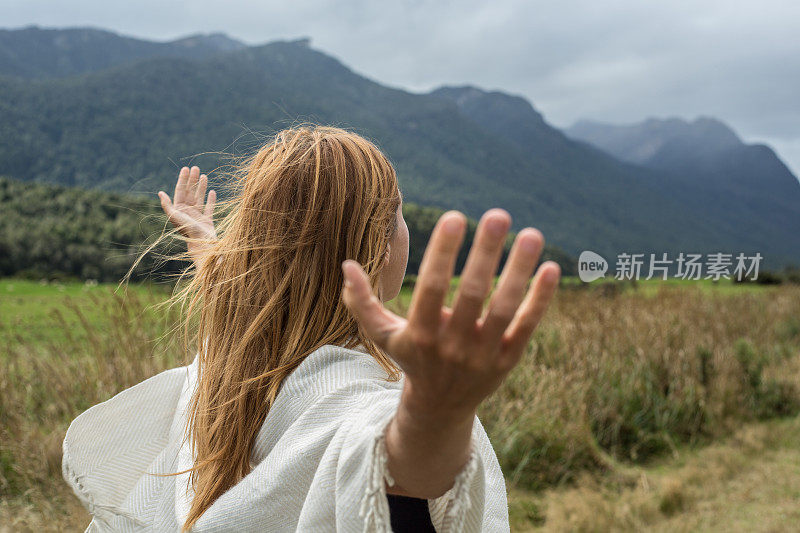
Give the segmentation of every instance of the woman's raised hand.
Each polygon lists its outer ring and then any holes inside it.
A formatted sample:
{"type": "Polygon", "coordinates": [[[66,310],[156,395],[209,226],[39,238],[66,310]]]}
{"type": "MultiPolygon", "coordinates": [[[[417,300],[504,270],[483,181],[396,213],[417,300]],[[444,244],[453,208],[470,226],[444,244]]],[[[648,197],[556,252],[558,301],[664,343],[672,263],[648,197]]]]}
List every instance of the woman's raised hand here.
{"type": "Polygon", "coordinates": [[[496,288],[484,313],[484,302],[491,290],[511,221],[507,212],[493,208],[482,217],[461,278],[452,309],[444,307],[458,253],[466,231],[466,219],[459,212],[447,212],[438,220],[424,255],[406,320],[387,310],[372,292],[367,276],[358,263],[347,260],[343,265],[345,280],[344,301],[368,336],[389,353],[404,371],[405,381],[398,412],[387,429],[386,439],[390,470],[398,486],[391,489],[395,493],[427,498],[437,497],[451,486],[455,475],[467,460],[474,416],[479,403],[495,390],[520,360],[532,334],[548,306],[558,284],[560,269],[555,262],[545,262],[539,268],[526,295],[526,286],[537,264],[544,242],[542,234],[531,227],[518,233],[496,288]]]}
{"type": "MultiPolygon", "coordinates": [[[[184,166],[180,171],[174,194],[174,204],[170,199],[169,195],[163,191],[158,192],[162,208],[171,222],[183,236],[189,239],[207,240],[216,238],[216,233],[213,221],[213,212],[217,193],[213,190],[209,191],[206,201],[207,176],[200,173],[199,167],[193,165],[192,169],[184,166]]],[[[201,243],[190,241],[186,242],[191,255],[196,257],[201,248],[201,243]]]]}
{"type": "Polygon", "coordinates": [[[343,266],[345,281],[344,299],[368,336],[388,352],[403,369],[407,379],[403,401],[426,416],[437,415],[461,417],[473,415],[479,403],[499,386],[510,370],[518,363],[558,284],[560,269],[555,262],[547,262],[541,265],[526,295],[526,287],[538,261],[545,240],[537,229],[527,228],[519,232],[485,313],[482,307],[491,290],[511,218],[504,210],[492,209],[482,217],[462,275],[452,310],[443,307],[459,250],[466,232],[466,219],[458,212],[445,212],[435,227],[423,258],[407,319],[402,318],[388,311],[372,293],[365,273],[355,261],[347,261],[343,266]]]}

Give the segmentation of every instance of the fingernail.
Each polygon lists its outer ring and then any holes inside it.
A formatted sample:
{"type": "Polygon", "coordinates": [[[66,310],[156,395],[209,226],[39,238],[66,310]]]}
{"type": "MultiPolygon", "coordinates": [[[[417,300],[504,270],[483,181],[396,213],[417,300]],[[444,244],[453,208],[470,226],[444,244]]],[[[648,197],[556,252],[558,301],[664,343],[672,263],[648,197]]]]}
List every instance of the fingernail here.
{"type": "Polygon", "coordinates": [[[539,231],[532,229],[526,228],[518,234],[519,242],[521,249],[527,253],[532,254],[536,253],[543,239],[539,231]]]}
{"type": "Polygon", "coordinates": [[[557,280],[560,274],[560,268],[556,268],[558,269],[549,269],[545,272],[544,276],[548,281],[552,282],[557,280]]]}
{"type": "Polygon", "coordinates": [[[488,232],[495,237],[500,237],[505,233],[506,229],[506,224],[504,220],[496,218],[490,218],[486,223],[486,227],[488,232]]]}
{"type": "Polygon", "coordinates": [[[446,234],[454,235],[458,233],[460,229],[461,225],[461,221],[457,216],[453,216],[444,222],[443,228],[446,234]]]}
{"type": "Polygon", "coordinates": [[[521,247],[526,253],[533,254],[537,251],[537,243],[535,239],[529,237],[521,239],[521,247]]]}

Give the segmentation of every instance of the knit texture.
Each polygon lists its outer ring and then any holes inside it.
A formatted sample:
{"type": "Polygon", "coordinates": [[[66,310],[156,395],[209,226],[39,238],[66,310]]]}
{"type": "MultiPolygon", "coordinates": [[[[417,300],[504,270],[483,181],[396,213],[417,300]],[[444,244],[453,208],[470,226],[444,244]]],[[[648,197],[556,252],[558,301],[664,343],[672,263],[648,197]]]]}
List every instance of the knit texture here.
{"type": "MultiPolygon", "coordinates": [[[[286,379],[257,436],[251,457],[252,472],[216,500],[197,522],[191,531],[204,532],[238,531],[391,532],[386,486],[394,483],[387,466],[384,432],[400,401],[402,381],[390,382],[384,369],[369,354],[336,346],[325,346],[315,351],[286,379]]],[[[63,444],[63,476],[94,518],[86,531],[178,531],[187,516],[193,496],[188,473],[172,476],[157,475],[179,472],[192,466],[191,444],[184,438],[190,397],[196,385],[196,360],[190,365],[168,370],[128,389],[79,415],[70,425],[63,444]]],[[[494,451],[477,416],[474,421],[470,459],[446,494],[428,501],[432,522],[438,532],[509,531],[505,483],[494,451]]]]}

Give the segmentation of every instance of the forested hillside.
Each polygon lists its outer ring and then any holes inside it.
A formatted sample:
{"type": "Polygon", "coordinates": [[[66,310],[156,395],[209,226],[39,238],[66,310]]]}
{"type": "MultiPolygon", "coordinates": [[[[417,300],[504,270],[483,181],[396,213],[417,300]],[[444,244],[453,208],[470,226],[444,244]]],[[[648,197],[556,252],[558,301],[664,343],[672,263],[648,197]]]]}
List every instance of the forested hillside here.
{"type": "MultiPolygon", "coordinates": [[[[143,244],[157,237],[164,227],[165,217],[158,215],[161,211],[159,202],[141,197],[59,186],[29,183],[0,177],[0,276],[14,275],[33,278],[74,278],[104,281],[119,281],[132,265],[143,244]]],[[[157,255],[151,253],[136,269],[132,279],[142,279],[152,272],[157,275],[177,272],[182,265],[178,262],[160,265],[157,255]]],[[[156,251],[162,254],[179,251],[177,247],[162,246],[156,251]]]]}
{"type": "MultiPolygon", "coordinates": [[[[26,182],[0,177],[0,276],[14,275],[33,278],[71,278],[119,281],[130,268],[139,252],[161,234],[166,222],[156,198],[26,182]]],[[[431,231],[442,210],[406,203],[403,210],[410,234],[409,274],[416,274],[431,231]]],[[[179,261],[163,261],[163,256],[181,251],[183,244],[166,242],[144,258],[133,274],[132,279],[139,280],[148,277],[163,281],[186,265],[179,261]]],[[[557,260],[566,274],[574,274],[576,260],[557,248],[547,244],[542,260],[557,260]]],[[[459,262],[459,269],[465,260],[468,247],[464,245],[459,262]]],[[[470,220],[469,238],[474,233],[475,221],[470,220]]]]}

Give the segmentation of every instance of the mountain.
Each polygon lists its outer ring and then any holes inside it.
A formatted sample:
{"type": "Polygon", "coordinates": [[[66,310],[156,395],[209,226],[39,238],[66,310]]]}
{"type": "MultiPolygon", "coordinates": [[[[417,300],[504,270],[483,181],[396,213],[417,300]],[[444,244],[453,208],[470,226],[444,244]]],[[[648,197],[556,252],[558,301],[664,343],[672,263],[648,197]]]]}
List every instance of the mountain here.
{"type": "Polygon", "coordinates": [[[706,117],[700,117],[691,122],[676,118],[662,119],[651,118],[637,124],[627,125],[614,125],[584,120],[579,121],[565,131],[568,136],[594,145],[622,160],[642,165],[660,167],[665,166],[659,163],[676,156],[681,159],[690,154],[700,155],[709,151],[715,153],[742,146],[742,142],[731,128],[717,119],[706,117]]]}
{"type": "Polygon", "coordinates": [[[6,75],[28,78],[53,78],[95,71],[118,65],[148,58],[165,57],[201,58],[223,52],[241,49],[247,46],[223,34],[199,34],[169,42],[155,42],[121,36],[111,32],[92,28],[48,29],[32,26],[16,30],[0,30],[0,72],[6,75]]]}
{"type": "Polygon", "coordinates": [[[699,185],[717,189],[721,193],[732,192],[763,197],[766,201],[783,201],[790,206],[798,206],[800,202],[800,189],[796,178],[770,147],[760,144],[745,144],[729,126],[714,118],[700,117],[691,122],[676,118],[666,119],[649,119],[634,125],[613,125],[596,122],[580,121],[565,131],[571,138],[587,142],[619,159],[668,173],[674,178],[682,176],[689,177],[699,185]]]}
{"type": "MultiPolygon", "coordinates": [[[[567,171],[574,183],[588,168],[599,183],[609,183],[611,175],[645,182],[664,199],[676,199],[681,208],[669,207],[673,216],[696,220],[703,233],[716,235],[710,240],[723,251],[761,253],[779,264],[796,262],[800,248],[800,189],[796,178],[767,146],[745,146],[731,128],[716,119],[701,118],[690,124],[678,119],[660,121],[652,119],[633,126],[612,126],[583,120],[563,133],[550,126],[526,99],[496,91],[490,92],[468,87],[442,87],[431,93],[455,102],[464,114],[496,135],[504,138],[535,157],[547,159],[567,171]]],[[[602,201],[611,207],[625,201],[627,195],[613,188],[602,201]]]]}
{"type": "Polygon", "coordinates": [[[444,86],[433,91],[429,94],[454,102],[464,115],[493,133],[506,138],[523,150],[534,151],[539,155],[554,154],[566,144],[571,144],[560,132],[546,123],[543,116],[525,98],[496,91],[486,91],[470,86],[444,86]]]}
{"type": "Polygon", "coordinates": [[[752,239],[766,250],[775,253],[773,243],[781,244],[787,251],[800,249],[800,183],[772,149],[765,145],[744,143],[730,127],[715,118],[701,117],[691,122],[680,119],[649,119],[633,125],[613,125],[596,122],[580,121],[565,132],[572,137],[588,143],[622,160],[631,162],[662,173],[665,177],[660,185],[662,190],[680,188],[693,193],[685,198],[687,205],[712,220],[727,219],[732,231],[740,231],[743,239],[752,239]]]}
{"type": "Polygon", "coordinates": [[[275,130],[305,120],[348,127],[376,141],[395,163],[406,199],[424,205],[460,209],[473,218],[494,205],[509,209],[517,229],[527,224],[539,227],[550,241],[574,255],[587,248],[613,258],[617,253],[743,251],[761,250],[777,266],[800,259],[797,246],[779,236],[763,241],[743,235],[723,208],[712,218],[685,199],[696,195],[709,202],[709,192],[666,186],[670,177],[661,171],[621,161],[599,149],[569,138],[553,127],[524,98],[467,87],[441,89],[429,94],[416,94],[383,86],[350,70],[339,61],[316,50],[304,39],[216,52],[202,56],[153,56],[59,77],[27,79],[0,69],[0,173],[22,179],[151,194],[173,182],[177,166],[192,162],[211,170],[232,162],[221,153],[245,155],[275,130]]]}

